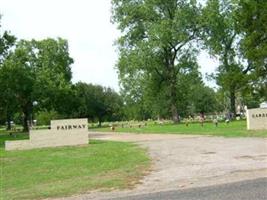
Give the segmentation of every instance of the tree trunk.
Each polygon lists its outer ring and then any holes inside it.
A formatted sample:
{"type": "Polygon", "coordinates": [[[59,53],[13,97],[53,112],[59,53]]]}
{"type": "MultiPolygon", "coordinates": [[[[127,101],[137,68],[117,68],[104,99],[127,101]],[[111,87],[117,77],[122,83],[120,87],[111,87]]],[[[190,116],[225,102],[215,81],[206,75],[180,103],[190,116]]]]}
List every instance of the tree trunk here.
{"type": "Polygon", "coordinates": [[[179,121],[179,117],[177,107],[177,73],[176,75],[174,60],[172,56],[172,54],[170,51],[169,58],[166,59],[166,66],[168,70],[168,78],[167,78],[169,89],[170,107],[172,115],[172,119],[174,123],[178,123],[179,121]]]}
{"type": "Polygon", "coordinates": [[[31,115],[33,110],[33,106],[31,102],[31,100],[29,103],[28,101],[22,109],[23,109],[23,131],[25,132],[29,132],[29,126],[31,122],[31,115]]]}
{"type": "Polygon", "coordinates": [[[172,76],[172,78],[170,88],[171,91],[170,92],[171,109],[172,115],[172,119],[174,123],[178,123],[179,121],[179,116],[177,108],[177,94],[176,81],[176,77],[172,76]]]}
{"type": "Polygon", "coordinates": [[[23,132],[29,132],[29,127],[31,108],[31,104],[29,103],[27,103],[23,109],[23,132]]]}
{"type": "Polygon", "coordinates": [[[102,118],[100,117],[98,117],[99,121],[98,123],[98,127],[101,127],[102,125],[102,118]]]}
{"type": "Polygon", "coordinates": [[[231,116],[235,118],[236,116],[235,102],[236,102],[235,90],[233,89],[231,89],[230,94],[230,112],[231,112],[233,116],[231,116]]]}
{"type": "Polygon", "coordinates": [[[29,118],[29,113],[28,112],[24,112],[23,115],[23,132],[29,132],[29,126],[28,122],[29,118]]]}
{"type": "Polygon", "coordinates": [[[11,116],[8,111],[7,116],[7,128],[5,129],[10,130],[11,130],[11,116]]]}
{"type": "Polygon", "coordinates": [[[179,121],[179,117],[176,105],[173,105],[172,103],[171,107],[172,115],[172,120],[175,122],[173,123],[178,123],[179,121]]]}

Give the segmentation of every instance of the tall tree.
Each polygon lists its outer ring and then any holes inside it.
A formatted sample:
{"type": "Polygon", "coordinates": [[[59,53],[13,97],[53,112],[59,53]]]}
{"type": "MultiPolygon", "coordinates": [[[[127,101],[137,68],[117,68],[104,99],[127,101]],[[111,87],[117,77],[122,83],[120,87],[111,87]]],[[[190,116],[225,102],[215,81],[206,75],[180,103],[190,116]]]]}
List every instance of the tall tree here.
{"type": "Polygon", "coordinates": [[[219,58],[220,64],[214,76],[216,80],[218,85],[222,87],[228,96],[230,100],[230,112],[236,115],[236,93],[242,89],[247,83],[247,78],[246,74],[250,69],[250,65],[246,66],[243,64],[243,60],[240,54],[238,45],[240,40],[236,27],[235,12],[236,7],[234,5],[231,0],[208,0],[206,6],[203,10],[203,19],[204,35],[203,39],[206,46],[211,54],[219,58]]]}
{"type": "Polygon", "coordinates": [[[0,64],[2,64],[4,59],[6,58],[9,52],[11,47],[15,44],[16,38],[16,37],[11,34],[7,31],[2,30],[1,21],[1,17],[2,17],[0,14],[0,64]]]}
{"type": "Polygon", "coordinates": [[[6,116],[3,118],[6,119],[7,123],[7,129],[10,130],[11,128],[11,119],[13,114],[15,110],[16,104],[14,96],[8,89],[6,80],[7,78],[4,74],[2,69],[4,60],[6,59],[15,43],[16,39],[15,37],[8,32],[7,31],[3,31],[1,25],[1,14],[0,17],[0,113],[1,113],[6,116]]]}
{"type": "Polygon", "coordinates": [[[44,107],[49,110],[57,107],[63,99],[62,92],[71,87],[70,84],[71,75],[70,64],[74,61],[69,57],[67,41],[60,38],[56,40],[52,39],[48,39],[40,41],[34,41],[36,40],[28,41],[22,40],[18,42],[15,49],[5,60],[2,71],[5,75],[4,77],[10,77],[10,79],[6,79],[6,88],[5,89],[15,96],[16,99],[23,114],[23,122],[24,132],[29,130],[28,122],[32,120],[31,119],[33,108],[33,102],[37,100],[39,107],[44,107]]]}
{"type": "MultiPolygon", "coordinates": [[[[180,91],[185,88],[179,88],[178,84],[180,75],[184,73],[188,73],[196,67],[195,58],[195,50],[191,42],[197,38],[198,30],[198,22],[200,14],[199,7],[195,0],[172,0],[168,1],[162,0],[140,0],[136,1],[126,0],[112,0],[113,22],[118,24],[118,28],[122,31],[123,36],[119,38],[118,43],[120,53],[120,57],[118,63],[119,76],[123,87],[127,87],[129,81],[133,80],[137,77],[143,80],[147,88],[148,86],[155,95],[164,95],[168,103],[168,107],[172,114],[172,118],[174,122],[178,122],[179,118],[178,109],[179,101],[182,97],[180,91]]],[[[138,85],[143,84],[139,82],[138,85]]]]}
{"type": "Polygon", "coordinates": [[[249,61],[251,65],[252,71],[252,90],[258,91],[263,100],[267,101],[267,39],[267,1],[255,0],[237,0],[237,4],[238,8],[236,12],[236,16],[237,20],[238,28],[243,37],[241,41],[242,52],[249,61]]]}
{"type": "Polygon", "coordinates": [[[71,77],[72,79],[71,64],[73,63],[73,59],[69,56],[68,42],[61,38],[53,39],[49,38],[39,41],[33,40],[28,42],[31,47],[29,53],[32,61],[31,66],[34,71],[36,75],[36,79],[34,87],[34,95],[38,98],[37,100],[40,107],[43,107],[49,110],[64,110],[64,98],[66,96],[70,93],[71,89],[71,77]]]}
{"type": "Polygon", "coordinates": [[[28,124],[28,120],[30,120],[30,115],[32,108],[33,96],[34,74],[29,66],[29,64],[27,61],[27,56],[26,52],[22,49],[16,49],[15,53],[11,53],[9,57],[5,61],[1,70],[1,74],[3,79],[5,80],[3,86],[6,88],[1,88],[11,95],[15,99],[17,104],[19,108],[23,113],[23,118],[24,132],[29,130],[28,124]]]}

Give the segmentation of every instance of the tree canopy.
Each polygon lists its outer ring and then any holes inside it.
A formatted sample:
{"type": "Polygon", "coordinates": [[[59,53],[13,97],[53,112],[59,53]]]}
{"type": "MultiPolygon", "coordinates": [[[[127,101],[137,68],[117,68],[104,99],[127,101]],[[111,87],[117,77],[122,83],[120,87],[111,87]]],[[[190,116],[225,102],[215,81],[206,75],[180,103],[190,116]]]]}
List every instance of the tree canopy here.
{"type": "Polygon", "coordinates": [[[238,30],[243,36],[241,43],[241,50],[245,57],[249,60],[251,67],[252,74],[251,76],[252,80],[251,82],[253,90],[257,91],[262,98],[261,101],[267,101],[267,59],[267,34],[266,36],[267,28],[267,1],[249,0],[251,1],[243,0],[238,0],[238,8],[236,14],[238,30]]]}
{"type": "Polygon", "coordinates": [[[0,89],[0,93],[10,98],[4,98],[8,108],[15,101],[19,108],[23,114],[24,131],[28,131],[28,123],[31,119],[31,115],[34,101],[38,102],[39,106],[48,108],[51,107],[58,107],[59,103],[57,102],[61,101],[62,96],[59,96],[62,90],[65,90],[70,82],[71,78],[70,64],[73,62],[68,53],[67,42],[59,38],[58,40],[48,39],[40,41],[34,41],[36,40],[29,41],[21,40],[16,45],[14,51],[10,52],[4,61],[0,70],[0,81],[1,85],[0,89]]]}
{"type": "Polygon", "coordinates": [[[265,48],[266,44],[265,37],[266,4],[262,1],[230,0],[208,0],[204,2],[193,0],[180,0],[164,1],[158,0],[133,1],[112,0],[112,19],[123,35],[117,41],[117,45],[120,55],[117,65],[123,95],[129,106],[129,112],[133,113],[130,108],[134,107],[146,117],[153,112],[160,116],[169,117],[171,112],[173,121],[178,121],[178,115],[184,115],[192,105],[189,95],[195,92],[192,88],[204,88],[198,70],[196,56],[199,50],[204,47],[213,56],[219,59],[220,65],[212,76],[229,101],[229,105],[224,108],[229,108],[228,112],[236,114],[237,97],[244,96],[242,102],[246,104],[249,96],[255,99],[265,99],[266,83],[266,59],[265,48]],[[254,92],[258,87],[260,92],[255,96],[254,92]]]}
{"type": "Polygon", "coordinates": [[[21,122],[26,132],[33,118],[34,111],[46,125],[50,118],[62,118],[85,117],[100,124],[104,121],[111,121],[127,119],[141,120],[161,118],[172,119],[175,123],[179,122],[180,118],[198,114],[224,112],[236,114],[237,106],[244,105],[255,108],[262,101],[267,101],[267,13],[267,2],[258,0],[140,0],[112,0],[112,21],[121,32],[121,36],[117,39],[116,44],[119,54],[116,66],[121,88],[119,94],[108,87],[81,82],[73,83],[71,66],[74,61],[69,53],[68,41],[61,38],[49,38],[41,40],[28,40],[18,39],[9,32],[2,29],[0,20],[0,123],[7,123],[10,130],[10,122],[16,118],[22,118],[21,122]],[[214,79],[218,87],[214,90],[204,83],[204,79],[199,69],[197,54],[204,49],[212,56],[219,60],[219,65],[210,77],[214,79]]]}

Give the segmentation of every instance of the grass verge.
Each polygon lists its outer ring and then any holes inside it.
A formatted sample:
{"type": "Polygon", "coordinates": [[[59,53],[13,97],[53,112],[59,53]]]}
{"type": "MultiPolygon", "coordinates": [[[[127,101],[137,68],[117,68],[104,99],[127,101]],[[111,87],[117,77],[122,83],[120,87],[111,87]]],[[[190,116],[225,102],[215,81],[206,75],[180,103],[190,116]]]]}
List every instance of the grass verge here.
{"type": "MultiPolygon", "coordinates": [[[[149,124],[140,128],[138,127],[133,127],[131,128],[127,127],[121,128],[123,127],[116,127],[115,132],[141,133],[161,133],[182,134],[205,135],[219,136],[232,137],[267,137],[267,130],[260,130],[254,131],[246,129],[246,121],[233,121],[228,124],[224,123],[219,123],[217,128],[213,123],[209,122],[204,124],[203,128],[199,123],[192,123],[187,126],[183,123],[177,124],[167,124],[163,125],[153,124],[149,124]]],[[[97,131],[105,131],[103,132],[111,131],[109,127],[105,128],[96,128],[90,130],[97,131]]]]}
{"type": "MultiPolygon", "coordinates": [[[[135,184],[146,172],[149,168],[150,161],[145,150],[138,147],[134,144],[128,143],[90,140],[90,144],[87,146],[50,148],[21,151],[5,151],[3,145],[5,140],[15,139],[7,134],[1,133],[0,138],[1,185],[0,199],[41,199],[51,197],[60,197],[83,193],[94,190],[104,190],[129,188],[135,184]]],[[[27,139],[27,134],[17,134],[16,139],[27,139]]]]}

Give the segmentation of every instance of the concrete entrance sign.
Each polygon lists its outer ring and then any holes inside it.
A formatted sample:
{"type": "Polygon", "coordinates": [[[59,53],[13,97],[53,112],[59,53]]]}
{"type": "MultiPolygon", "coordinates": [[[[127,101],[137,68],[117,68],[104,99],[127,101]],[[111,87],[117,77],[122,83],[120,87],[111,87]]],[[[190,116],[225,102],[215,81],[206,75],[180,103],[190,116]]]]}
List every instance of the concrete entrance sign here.
{"type": "Polygon", "coordinates": [[[88,144],[88,119],[70,119],[66,120],[51,120],[51,129],[47,130],[30,130],[30,140],[7,141],[5,143],[5,150],[21,150],[38,148],[49,147],[66,146],[81,145],[88,144]]]}
{"type": "Polygon", "coordinates": [[[259,108],[255,109],[248,109],[247,112],[247,129],[250,130],[256,130],[267,129],[267,108],[259,108]]]}

